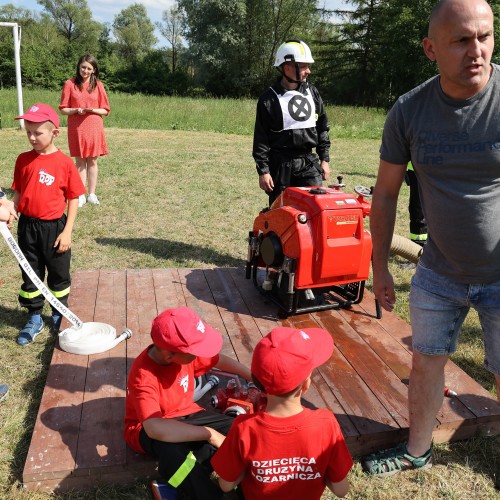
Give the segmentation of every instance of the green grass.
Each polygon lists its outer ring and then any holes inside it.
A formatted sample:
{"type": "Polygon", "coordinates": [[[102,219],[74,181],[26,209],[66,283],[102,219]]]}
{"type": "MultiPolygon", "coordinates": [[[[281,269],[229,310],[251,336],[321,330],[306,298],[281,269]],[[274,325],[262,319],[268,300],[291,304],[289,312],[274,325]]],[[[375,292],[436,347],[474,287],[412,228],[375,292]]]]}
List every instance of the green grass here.
{"type": "MultiPolygon", "coordinates": [[[[244,99],[212,99],[150,96],[119,93],[111,93],[109,97],[112,110],[109,116],[105,118],[105,126],[131,129],[209,131],[230,134],[253,135],[256,100],[244,99]]],[[[354,107],[327,107],[327,113],[331,124],[332,136],[338,138],[365,138],[378,139],[381,135],[385,115],[383,111],[354,107]]],[[[7,128],[15,127],[14,117],[19,116],[15,89],[0,89],[0,108],[2,127],[7,128]]],[[[35,102],[44,102],[57,109],[60,99],[60,92],[28,89],[23,93],[24,109],[35,102]]],[[[61,126],[67,126],[67,117],[61,116],[61,126]]]]}
{"type": "MultiPolygon", "coordinates": [[[[128,128],[111,125],[112,114],[106,122],[106,131],[111,155],[99,160],[98,194],[103,204],[99,207],[86,205],[79,211],[73,237],[73,272],[79,269],[110,269],[233,266],[242,266],[246,256],[246,236],[258,211],[267,204],[267,196],[259,189],[251,155],[252,133],[224,134],[200,127],[195,131],[159,127],[155,130],[133,129],[138,123],[130,123],[128,128]]],[[[26,494],[21,487],[22,473],[55,339],[45,332],[33,345],[22,349],[15,344],[15,337],[27,318],[17,303],[17,291],[20,284],[20,272],[6,245],[0,241],[0,383],[8,382],[12,390],[8,400],[0,405],[0,497],[11,499],[41,499],[49,497],[43,494],[26,494]]],[[[462,499],[498,499],[491,480],[500,462],[499,438],[480,438],[436,447],[437,465],[427,472],[415,472],[383,480],[366,478],[357,463],[351,474],[351,499],[433,498],[462,499]]],[[[369,186],[375,183],[378,161],[379,133],[374,125],[380,117],[365,110],[342,111],[335,107],[330,121],[342,123],[345,130],[365,129],[378,136],[371,138],[342,138],[332,133],[332,176],[343,175],[349,192],[357,183],[369,186]],[[362,123],[356,123],[357,116],[362,117],[362,123]]],[[[482,366],[483,348],[477,315],[471,314],[465,325],[458,353],[453,359],[494,395],[493,378],[482,366]]],[[[24,132],[12,128],[0,130],[0,184],[4,189],[10,186],[15,159],[20,152],[29,149],[24,132]]],[[[125,488],[97,487],[90,492],[76,492],[63,498],[134,499],[151,498],[148,486],[139,480],[134,486],[125,488]]],[[[398,301],[395,311],[408,320],[408,292],[412,271],[401,267],[400,258],[393,258],[390,265],[397,284],[398,301]]],[[[154,117],[159,111],[148,107],[152,101],[147,98],[138,106],[130,95],[128,109],[122,110],[113,96],[114,115],[136,116],[133,110],[142,108],[142,115],[154,117]]],[[[403,186],[398,212],[397,232],[406,236],[408,225],[407,204],[409,191],[403,186]]],[[[244,100],[234,115],[252,114],[247,120],[253,121],[253,108],[244,100]]],[[[57,144],[67,153],[66,134],[64,128],[57,144]]],[[[0,91],[0,107],[7,109],[4,91],[0,91]]],[[[233,115],[225,113],[232,130],[233,115]]]]}

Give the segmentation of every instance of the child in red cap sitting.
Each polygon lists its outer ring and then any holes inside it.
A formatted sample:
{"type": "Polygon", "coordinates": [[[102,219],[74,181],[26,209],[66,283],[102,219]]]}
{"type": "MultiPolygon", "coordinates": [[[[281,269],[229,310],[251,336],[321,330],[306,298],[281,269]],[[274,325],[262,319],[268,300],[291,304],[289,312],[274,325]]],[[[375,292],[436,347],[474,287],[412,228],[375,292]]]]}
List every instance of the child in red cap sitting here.
{"type": "Polygon", "coordinates": [[[209,460],[224,439],[234,418],[221,414],[206,414],[200,406],[193,401],[195,378],[205,373],[213,367],[240,375],[247,380],[251,378],[250,370],[238,362],[220,353],[223,342],[220,333],[206,323],[193,311],[187,307],[165,310],[152,321],[151,334],[153,343],[142,352],[133,363],[128,378],[124,438],[133,450],[140,453],[149,453],[159,459],[159,475],[173,487],[195,499],[213,499],[222,497],[222,492],[210,479],[211,468],[209,460]]]}
{"type": "Polygon", "coordinates": [[[224,442],[210,461],[219,478],[219,483],[223,491],[231,491],[239,482],[245,499],[320,499],[327,485],[336,496],[344,497],[349,489],[347,475],[352,465],[352,460],[335,416],[327,409],[310,410],[301,405],[301,395],[307,391],[311,383],[311,372],[330,358],[333,351],[333,340],[329,333],[321,329],[308,329],[276,328],[260,341],[254,350],[251,369],[254,382],[267,393],[268,400],[265,412],[237,416],[224,442]]]}

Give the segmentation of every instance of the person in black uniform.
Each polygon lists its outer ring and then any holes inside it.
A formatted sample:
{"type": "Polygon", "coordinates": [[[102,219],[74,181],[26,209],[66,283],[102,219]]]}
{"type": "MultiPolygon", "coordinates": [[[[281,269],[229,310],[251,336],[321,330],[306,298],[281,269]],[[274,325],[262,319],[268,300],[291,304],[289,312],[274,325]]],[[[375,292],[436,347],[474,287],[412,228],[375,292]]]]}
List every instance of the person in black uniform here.
{"type": "Polygon", "coordinates": [[[307,78],[311,72],[309,66],[314,60],[307,44],[299,40],[289,40],[281,45],[277,51],[274,65],[281,74],[275,84],[268,88],[260,97],[257,104],[253,149],[253,153],[259,178],[259,185],[269,196],[269,206],[287,186],[319,186],[330,176],[329,155],[330,144],[329,133],[329,125],[323,102],[319,93],[315,86],[307,82],[307,78]]]}

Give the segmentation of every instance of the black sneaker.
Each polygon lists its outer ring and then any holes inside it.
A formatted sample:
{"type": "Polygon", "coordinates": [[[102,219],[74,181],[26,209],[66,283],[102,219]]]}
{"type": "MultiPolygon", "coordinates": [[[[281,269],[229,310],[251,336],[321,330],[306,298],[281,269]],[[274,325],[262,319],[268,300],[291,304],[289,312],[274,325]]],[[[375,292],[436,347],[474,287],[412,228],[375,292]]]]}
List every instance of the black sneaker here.
{"type": "Polygon", "coordinates": [[[362,467],[364,472],[368,474],[380,477],[388,477],[405,470],[420,469],[424,470],[432,467],[432,447],[425,454],[420,457],[415,457],[409,454],[407,450],[406,444],[402,443],[396,447],[373,453],[362,458],[362,467]]]}

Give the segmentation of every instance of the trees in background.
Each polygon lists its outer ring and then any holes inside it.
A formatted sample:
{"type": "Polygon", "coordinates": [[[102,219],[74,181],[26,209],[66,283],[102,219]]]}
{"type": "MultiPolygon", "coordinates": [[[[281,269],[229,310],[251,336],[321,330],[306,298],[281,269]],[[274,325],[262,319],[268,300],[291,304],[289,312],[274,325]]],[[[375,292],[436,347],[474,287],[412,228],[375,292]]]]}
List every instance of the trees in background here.
{"type": "MultiPolygon", "coordinates": [[[[116,49],[120,57],[127,61],[138,62],[142,61],[152,50],[158,40],[154,34],[154,26],[147,14],[146,8],[141,4],[135,3],[120,11],[115,18],[113,24],[113,33],[116,39],[116,49]]],[[[38,0],[42,2],[48,0],[38,0]]]]}
{"type": "Polygon", "coordinates": [[[170,45],[170,52],[171,64],[170,66],[173,73],[177,72],[179,55],[182,50],[182,17],[177,4],[168,10],[163,12],[162,18],[163,22],[156,23],[160,32],[170,45]]]}
{"type": "MultiPolygon", "coordinates": [[[[311,79],[320,89],[323,97],[330,103],[383,107],[388,108],[398,96],[435,74],[436,68],[422,53],[421,42],[426,33],[429,15],[435,0],[345,0],[346,8],[332,13],[322,8],[324,0],[180,0],[162,15],[162,22],[156,23],[160,40],[156,38],[155,27],[142,3],[135,3],[117,13],[112,23],[97,23],[86,0],[37,0],[44,11],[36,13],[7,4],[0,7],[0,21],[16,22],[22,26],[21,60],[24,85],[59,89],[67,78],[73,75],[78,57],[85,53],[92,53],[99,61],[102,79],[110,90],[159,94],[234,96],[258,96],[277,74],[273,67],[275,50],[284,40],[301,37],[311,46],[315,60],[311,79]]],[[[1,29],[0,34],[0,86],[15,86],[12,31],[1,29]]],[[[500,0],[492,0],[490,4],[497,18],[500,11],[500,0]]],[[[497,39],[500,39],[500,23],[496,23],[497,39]]],[[[498,61],[498,50],[492,60],[498,61]]]]}
{"type": "Polygon", "coordinates": [[[328,71],[336,83],[328,89],[327,95],[331,101],[368,106],[389,107],[398,96],[435,74],[436,69],[423,53],[421,43],[426,34],[429,15],[436,0],[349,0],[349,4],[354,6],[353,10],[337,11],[343,21],[339,26],[337,32],[327,44],[327,48],[324,52],[328,71]]]}
{"type": "Polygon", "coordinates": [[[288,38],[304,38],[309,39],[314,30],[314,22],[318,13],[316,0],[234,0],[230,2],[226,0],[178,0],[179,9],[183,17],[184,35],[188,43],[188,53],[192,65],[195,69],[196,81],[204,85],[209,92],[216,95],[227,95],[231,96],[254,95],[262,91],[264,86],[272,80],[274,72],[273,67],[274,55],[278,46],[288,38]]]}

